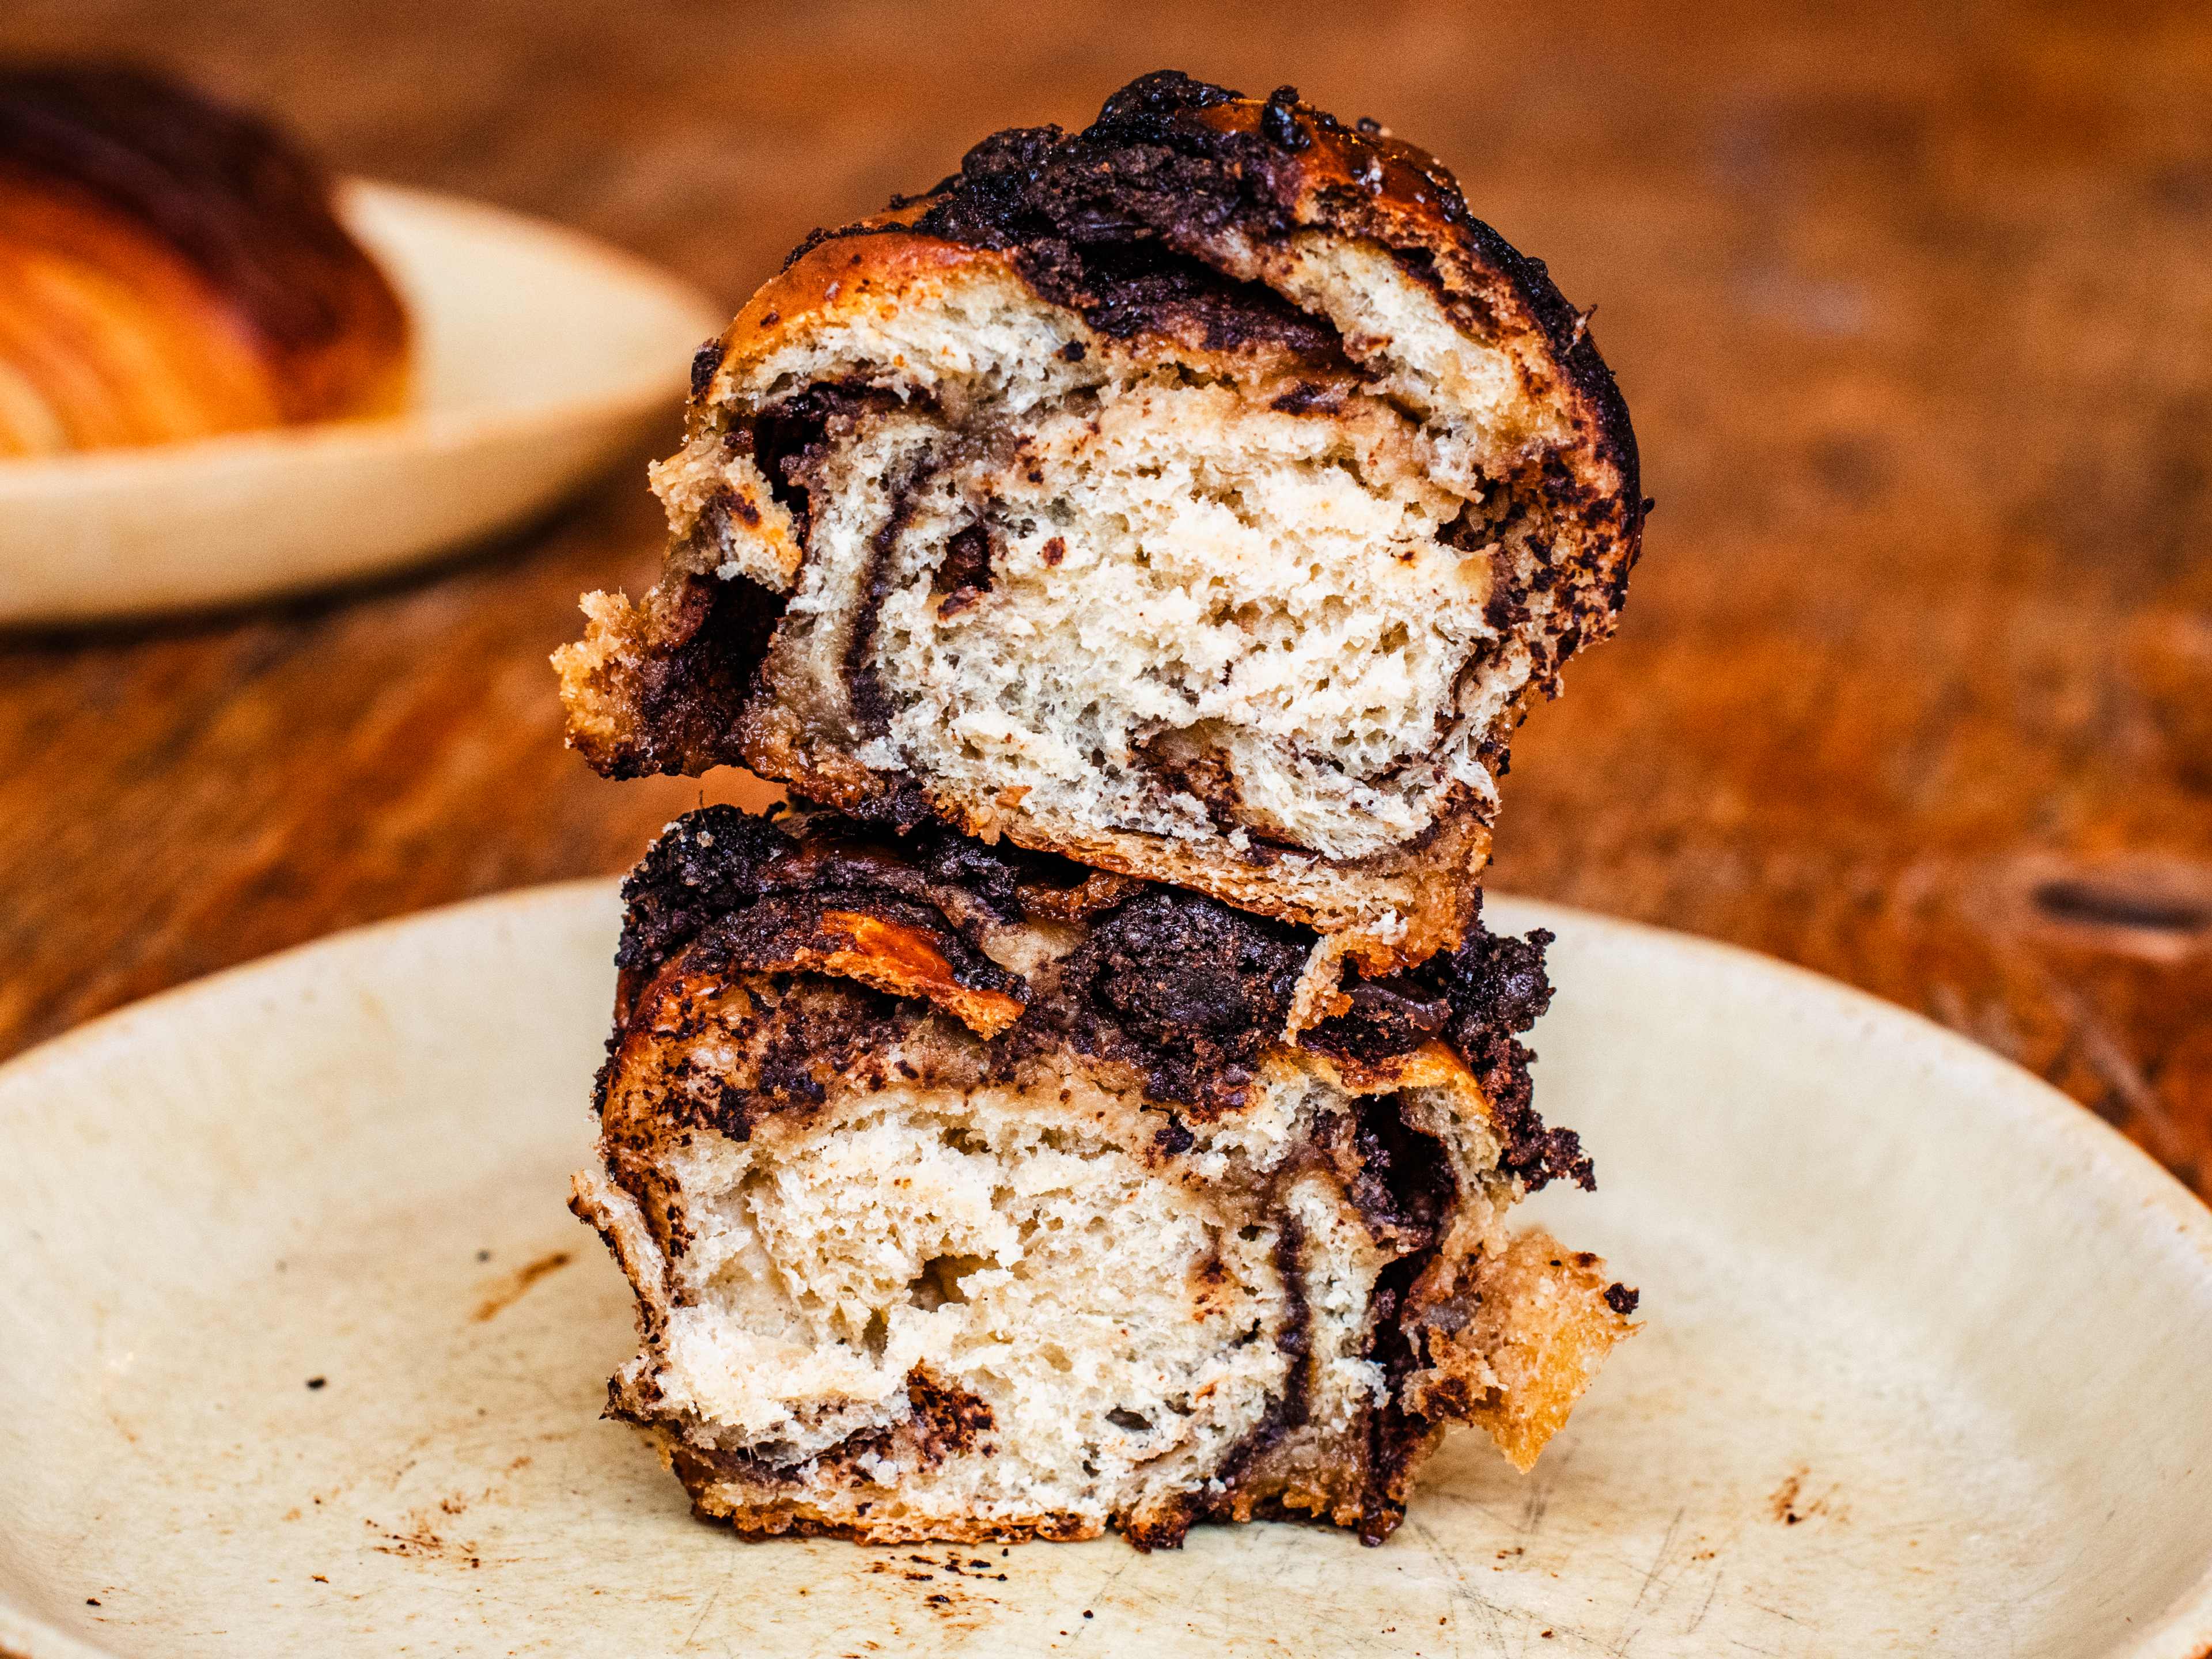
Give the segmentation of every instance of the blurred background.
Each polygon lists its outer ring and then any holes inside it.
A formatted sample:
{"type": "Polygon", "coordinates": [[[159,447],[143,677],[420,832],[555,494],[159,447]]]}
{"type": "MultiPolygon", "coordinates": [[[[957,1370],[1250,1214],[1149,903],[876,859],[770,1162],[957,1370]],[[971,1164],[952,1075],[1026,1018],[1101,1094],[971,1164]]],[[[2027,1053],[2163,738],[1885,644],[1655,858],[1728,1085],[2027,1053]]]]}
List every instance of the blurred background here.
{"type": "MultiPolygon", "coordinates": [[[[1494,885],[1730,939],[1851,981],[1966,1032],[2051,1079],[2205,1191],[2212,1170],[2212,9],[2182,5],[1348,5],[732,3],[7,0],[0,54],[127,55],[278,115],[337,170],[470,195],[568,222],[676,270],[732,308],[804,234],[930,184],[994,127],[1086,121],[1106,94],[1139,71],[1174,66],[1255,93],[1287,82],[1345,118],[1370,113],[1454,167],[1476,212],[1549,264],[1593,326],[1632,403],[1656,510],[1621,635],[1574,663],[1565,695],[1522,731],[1500,827],[1494,885]]],[[[439,570],[312,599],[156,624],[0,636],[0,1054],[137,996],[341,927],[515,884],[626,868],[663,821],[700,799],[759,798],[742,776],[609,785],[563,750],[547,653],[577,632],[580,591],[650,582],[662,530],[639,457],[551,521],[439,570]]]]}

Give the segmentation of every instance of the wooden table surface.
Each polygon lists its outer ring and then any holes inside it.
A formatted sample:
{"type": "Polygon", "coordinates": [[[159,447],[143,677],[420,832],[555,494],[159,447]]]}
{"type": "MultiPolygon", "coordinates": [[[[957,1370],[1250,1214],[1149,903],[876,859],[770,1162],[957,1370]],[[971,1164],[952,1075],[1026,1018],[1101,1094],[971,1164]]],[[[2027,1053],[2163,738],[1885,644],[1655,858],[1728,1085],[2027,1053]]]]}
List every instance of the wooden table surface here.
{"type": "MultiPolygon", "coordinates": [[[[2204,1190],[2212,1181],[2212,9],[2199,4],[1877,9],[1717,4],[1197,6],[1186,0],[927,7],[869,0],[784,4],[13,0],[0,13],[0,52],[105,51],[151,58],[283,112],[339,168],[475,195],[570,222],[675,268],[732,306],[811,226],[854,216],[951,169],[967,143],[1000,125],[1082,121],[1132,73],[1174,65],[1256,91],[1288,81],[1341,114],[1372,113],[1447,159],[1474,205],[1587,305],[1632,406],[1657,507],[1621,636],[1574,663],[1566,695],[1525,728],[1506,793],[1495,884],[1738,941],[1849,980],[1967,1032],[2051,1079],[2204,1190]]],[[[576,630],[580,589],[648,580],[660,532],[639,457],[550,523],[431,574],[220,617],[0,641],[0,1053],[37,1041],[131,998],[341,927],[512,885],[625,867],[662,821],[694,801],[757,793],[742,777],[608,785],[563,750],[546,653],[576,630]]]]}

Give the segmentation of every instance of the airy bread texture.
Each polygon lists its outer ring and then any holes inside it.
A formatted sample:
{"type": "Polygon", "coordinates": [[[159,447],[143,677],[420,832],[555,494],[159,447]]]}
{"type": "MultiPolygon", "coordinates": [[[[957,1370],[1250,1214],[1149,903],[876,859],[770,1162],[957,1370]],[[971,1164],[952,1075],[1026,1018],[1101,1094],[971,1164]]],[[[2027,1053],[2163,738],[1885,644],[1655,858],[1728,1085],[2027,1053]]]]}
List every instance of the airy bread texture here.
{"type": "Polygon", "coordinates": [[[1261,102],[1167,75],[1117,93],[1091,130],[996,134],[939,191],[803,248],[698,362],[688,444],[654,473],[673,532],[663,581],[641,602],[592,595],[586,639],[559,655],[573,743],[614,775],[740,762],[847,811],[903,826],[930,817],[1316,927],[1378,972],[1454,947],[1471,921],[1510,732],[1576,648],[1611,631],[1641,532],[1633,443],[1620,400],[1585,330],[1540,272],[1468,215],[1449,176],[1425,155],[1278,95],[1261,102]]]}
{"type": "Polygon", "coordinates": [[[612,1382],[609,1411],[644,1426],[703,1512],[754,1534],[823,1533],[874,1540],[1089,1537],[1114,1526],[1144,1547],[1176,1544],[1196,1520],[1302,1513],[1382,1539],[1400,1520],[1418,1468],[1454,1421],[1478,1424],[1526,1468],[1629,1325],[1635,1296],[1540,1232],[1510,1238],[1503,1217],[1527,1187],[1588,1164],[1526,1110],[1526,1054],[1510,1036],[1540,997],[1540,942],[1499,941],[1432,1020],[1413,981],[1369,988],[1369,1006],[1289,1045],[1277,1033],[1303,945],[1219,905],[954,841],[890,842],[829,818],[769,827],[714,808],[675,824],[632,879],[616,1038],[599,1086],[603,1164],[578,1176],[575,1208],[605,1235],[638,1291],[642,1350],[612,1382]]]}
{"type": "Polygon", "coordinates": [[[327,178],[271,125],[141,71],[106,66],[63,64],[0,69],[0,457],[169,442],[272,425],[391,413],[405,398],[409,328],[402,302],[387,278],[335,216],[327,178]]]}

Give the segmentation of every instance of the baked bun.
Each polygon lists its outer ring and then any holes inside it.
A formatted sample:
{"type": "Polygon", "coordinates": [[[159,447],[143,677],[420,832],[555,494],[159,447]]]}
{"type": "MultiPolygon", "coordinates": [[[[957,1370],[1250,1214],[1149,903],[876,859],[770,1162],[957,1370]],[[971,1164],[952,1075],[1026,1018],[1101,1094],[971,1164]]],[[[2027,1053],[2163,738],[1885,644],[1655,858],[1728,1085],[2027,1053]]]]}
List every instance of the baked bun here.
{"type": "Polygon", "coordinates": [[[598,1087],[601,1163],[578,1177],[574,1207],[604,1235],[636,1290],[643,1349],[611,1382],[609,1413],[641,1425],[704,1513],[751,1534],[827,1534],[872,1541],[1091,1537],[1112,1526],[1144,1547],[1176,1544],[1196,1520],[1291,1514],[1335,1522],[1378,1543],[1400,1521],[1417,1471],[1453,1423],[1478,1425],[1526,1469],[1629,1324],[1636,1294],[1541,1232],[1509,1236],[1504,1217],[1530,1187],[1590,1173],[1572,1134],[1545,1128],[1530,1107],[1524,1031],[1547,1002],[1541,936],[1498,939],[1474,923],[1461,951],[1415,975],[1356,988],[1348,1011],[1285,1044],[1279,1028],[1310,935],[1209,900],[932,830],[898,840],[825,815],[772,822],[712,806],[672,824],[629,880],[614,1038],[598,1087]]]}
{"type": "Polygon", "coordinates": [[[0,67],[0,456],[152,444],[272,425],[392,412],[404,397],[408,327],[400,301],[386,276],[335,216],[325,174],[271,126],[145,73],[109,66],[0,67]]]}
{"type": "Polygon", "coordinates": [[[1635,448],[1624,405],[1584,325],[1543,272],[1468,214],[1451,176],[1421,151],[1277,94],[1262,101],[1164,73],[1116,93],[1088,131],[1012,130],[985,139],[933,192],[804,245],[696,362],[687,445],[654,473],[673,531],[662,580],[642,601],[589,595],[587,636],[560,656],[572,743],[610,776],[743,764],[850,813],[902,827],[933,818],[1316,927],[1376,969],[1451,948],[1470,927],[1510,732],[1573,651],[1613,629],[1642,530],[1635,448]]]}

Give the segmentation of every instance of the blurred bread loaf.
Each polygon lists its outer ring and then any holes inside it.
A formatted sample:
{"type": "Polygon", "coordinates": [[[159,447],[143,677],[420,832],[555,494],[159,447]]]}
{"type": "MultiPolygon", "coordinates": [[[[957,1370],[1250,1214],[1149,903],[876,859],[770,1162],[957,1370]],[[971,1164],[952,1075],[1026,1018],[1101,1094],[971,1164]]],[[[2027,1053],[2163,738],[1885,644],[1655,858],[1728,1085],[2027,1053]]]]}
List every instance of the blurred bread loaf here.
{"type": "Polygon", "coordinates": [[[402,404],[406,385],[408,320],[394,287],[333,212],[330,180],[294,143],[268,124],[150,74],[120,67],[59,64],[0,67],[0,457],[154,444],[258,428],[390,412],[402,404]]]}

